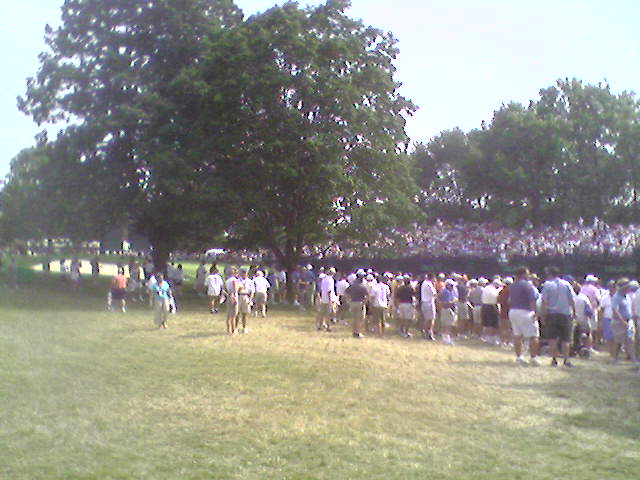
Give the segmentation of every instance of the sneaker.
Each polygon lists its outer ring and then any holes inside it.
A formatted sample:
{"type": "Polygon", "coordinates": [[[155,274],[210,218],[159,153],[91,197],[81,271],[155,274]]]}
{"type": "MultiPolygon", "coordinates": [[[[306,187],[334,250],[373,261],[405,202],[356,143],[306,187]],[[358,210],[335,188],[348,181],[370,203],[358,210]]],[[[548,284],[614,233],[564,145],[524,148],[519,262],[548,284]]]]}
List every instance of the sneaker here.
{"type": "Polygon", "coordinates": [[[551,366],[553,367],[557,367],[558,366],[558,362],[556,358],[552,358],[551,362],[551,366]]]}
{"type": "Polygon", "coordinates": [[[573,367],[573,365],[570,360],[565,360],[563,363],[564,367],[571,368],[573,367]]]}
{"type": "Polygon", "coordinates": [[[435,341],[435,339],[432,333],[430,332],[423,336],[424,339],[428,341],[435,341]]]}
{"type": "Polygon", "coordinates": [[[529,364],[532,366],[540,366],[541,364],[537,357],[531,357],[529,361],[529,364]]]}
{"type": "Polygon", "coordinates": [[[413,333],[407,332],[406,333],[406,338],[412,338],[413,335],[411,334],[413,333]]]}
{"type": "Polygon", "coordinates": [[[242,331],[243,334],[247,334],[249,333],[249,329],[247,328],[243,328],[242,331]]]}
{"type": "Polygon", "coordinates": [[[516,363],[525,365],[528,363],[522,355],[519,356],[517,356],[515,360],[516,363]]]}
{"type": "Polygon", "coordinates": [[[352,335],[354,339],[355,338],[361,339],[365,337],[364,336],[363,334],[354,332],[352,335]]]}

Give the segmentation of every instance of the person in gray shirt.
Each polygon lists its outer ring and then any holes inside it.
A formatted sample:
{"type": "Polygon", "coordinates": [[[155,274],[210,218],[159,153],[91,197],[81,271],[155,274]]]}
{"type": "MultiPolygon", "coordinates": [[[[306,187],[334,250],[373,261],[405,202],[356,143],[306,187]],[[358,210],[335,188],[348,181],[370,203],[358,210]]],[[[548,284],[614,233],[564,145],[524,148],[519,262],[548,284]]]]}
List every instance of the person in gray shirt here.
{"type": "Polygon", "coordinates": [[[542,318],[545,328],[545,335],[550,343],[552,359],[551,366],[558,366],[557,357],[559,353],[558,346],[560,342],[565,367],[572,367],[569,357],[570,347],[573,330],[573,320],[575,316],[575,308],[574,293],[572,287],[566,280],[559,278],[559,268],[551,266],[545,269],[547,279],[541,292],[542,318]]]}

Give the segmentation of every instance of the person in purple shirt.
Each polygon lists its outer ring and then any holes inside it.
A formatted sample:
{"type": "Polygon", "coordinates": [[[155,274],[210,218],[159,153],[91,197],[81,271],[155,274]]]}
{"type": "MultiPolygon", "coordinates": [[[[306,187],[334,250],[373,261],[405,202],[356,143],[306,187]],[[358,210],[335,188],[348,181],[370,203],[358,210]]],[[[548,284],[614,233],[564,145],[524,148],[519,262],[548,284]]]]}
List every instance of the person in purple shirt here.
{"type": "Polygon", "coordinates": [[[459,298],[458,291],[456,287],[456,282],[449,278],[445,283],[445,287],[440,291],[439,298],[441,310],[442,339],[444,344],[453,345],[453,340],[451,336],[452,330],[457,322],[457,313],[456,309],[459,298]]]}
{"type": "Polygon", "coordinates": [[[508,314],[512,328],[514,337],[514,348],[516,356],[516,362],[524,364],[527,363],[522,354],[523,342],[523,338],[529,342],[530,364],[536,366],[540,365],[537,357],[539,349],[539,326],[535,311],[536,301],[538,293],[529,280],[529,270],[525,267],[520,267],[516,273],[516,281],[510,286],[509,293],[509,304],[510,306],[508,314]]]}

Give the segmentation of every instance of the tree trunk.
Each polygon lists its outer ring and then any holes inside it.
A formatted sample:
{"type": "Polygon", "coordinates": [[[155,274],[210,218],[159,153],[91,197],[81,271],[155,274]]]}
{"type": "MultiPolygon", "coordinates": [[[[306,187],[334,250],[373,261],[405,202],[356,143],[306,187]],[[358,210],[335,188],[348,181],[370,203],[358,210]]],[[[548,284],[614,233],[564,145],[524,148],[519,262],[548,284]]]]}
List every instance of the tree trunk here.
{"type": "Polygon", "coordinates": [[[156,240],[152,242],[153,248],[152,253],[152,257],[156,273],[157,272],[161,272],[166,275],[166,270],[167,264],[171,250],[169,243],[163,240],[156,240]]]}

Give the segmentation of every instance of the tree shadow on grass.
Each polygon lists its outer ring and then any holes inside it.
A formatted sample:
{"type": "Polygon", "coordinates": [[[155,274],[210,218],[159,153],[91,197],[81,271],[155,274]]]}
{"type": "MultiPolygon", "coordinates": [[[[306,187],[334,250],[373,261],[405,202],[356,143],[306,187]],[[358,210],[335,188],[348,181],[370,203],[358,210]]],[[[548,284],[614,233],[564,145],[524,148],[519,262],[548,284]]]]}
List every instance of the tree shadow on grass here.
{"type": "MultiPolygon", "coordinates": [[[[569,369],[560,366],[552,370],[548,363],[548,358],[544,358],[540,367],[529,367],[513,364],[513,368],[544,374],[545,370],[555,373],[552,378],[541,382],[538,374],[531,382],[521,381],[513,382],[513,376],[506,375],[477,376],[475,380],[487,386],[506,390],[525,391],[551,399],[551,402],[563,402],[571,408],[565,413],[549,413],[555,417],[555,424],[562,427],[596,431],[615,437],[622,437],[636,441],[640,439],[640,376],[627,368],[623,369],[610,368],[605,365],[589,361],[573,360],[575,367],[569,369]],[[565,373],[559,377],[556,373],[565,373]]],[[[482,362],[463,361],[454,363],[462,366],[483,365],[502,367],[507,366],[507,362],[493,361],[482,362]]]]}

